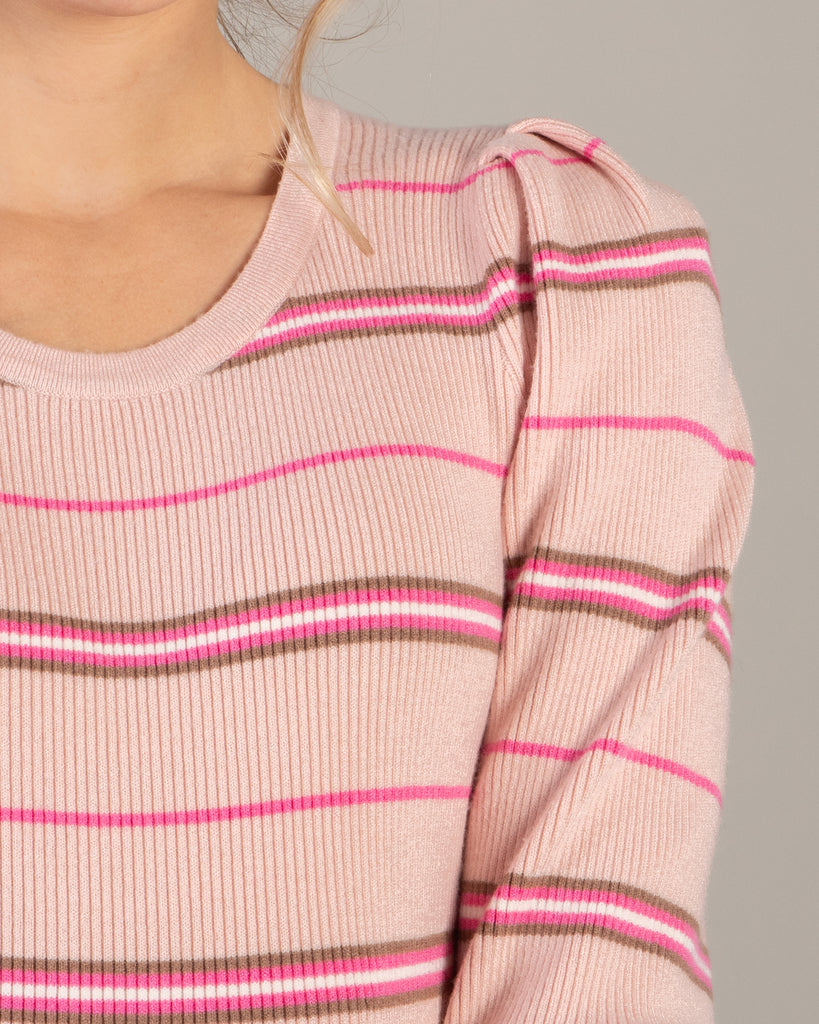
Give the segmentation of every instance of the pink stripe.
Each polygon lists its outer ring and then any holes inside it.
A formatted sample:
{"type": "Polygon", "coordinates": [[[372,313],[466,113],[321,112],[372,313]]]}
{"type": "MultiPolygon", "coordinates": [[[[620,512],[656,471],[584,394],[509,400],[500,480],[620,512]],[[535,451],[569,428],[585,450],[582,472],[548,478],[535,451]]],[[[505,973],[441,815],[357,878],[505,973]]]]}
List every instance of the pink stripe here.
{"type": "MultiPolygon", "coordinates": [[[[536,279],[523,270],[517,274],[509,267],[492,274],[486,288],[469,296],[418,294],[394,298],[348,298],[328,300],[280,311],[266,323],[263,334],[256,336],[236,354],[236,358],[264,349],[272,349],[295,339],[313,337],[317,331],[317,321],[326,316],[328,321],[321,325],[325,333],[346,330],[359,330],[390,326],[423,326],[447,324],[469,327],[490,322],[497,310],[528,301],[536,279]],[[489,291],[503,280],[512,286],[483,309],[473,313],[457,313],[466,305],[486,302],[489,291]],[[438,307],[440,312],[401,311],[418,302],[438,307]],[[304,323],[281,329],[272,338],[269,332],[277,326],[296,319],[304,319],[304,323]],[[347,316],[330,319],[326,314],[341,311],[348,312],[347,316]],[[375,313],[376,308],[383,310],[380,314],[375,313]]],[[[590,280],[624,276],[629,273],[599,271],[578,276],[554,271],[536,275],[538,280],[590,280]]],[[[708,262],[679,260],[661,265],[660,270],[693,268],[706,274],[716,287],[708,262]]],[[[662,246],[658,243],[629,249],[602,249],[591,257],[565,257],[564,262],[584,261],[606,253],[626,253],[673,247],[671,243],[662,246]]]]}
{"type": "MultiPolygon", "coordinates": [[[[731,648],[727,646],[723,638],[719,636],[714,637],[722,650],[723,650],[725,658],[730,669],[731,663],[731,648]]],[[[714,635],[714,630],[709,628],[709,634],[714,635]]]]}
{"type": "Polygon", "coordinates": [[[630,612],[655,622],[663,622],[672,620],[688,609],[697,609],[709,612],[715,607],[715,601],[705,597],[696,597],[679,602],[669,609],[659,609],[635,598],[605,593],[590,589],[550,587],[526,582],[516,585],[514,593],[544,600],[567,601],[578,601],[593,605],[602,606],[630,612]]]}
{"type": "Polygon", "coordinates": [[[559,562],[542,558],[529,559],[520,569],[509,568],[507,576],[518,576],[525,570],[569,578],[576,577],[620,583],[637,587],[642,590],[666,597],[680,596],[702,586],[723,590],[725,584],[721,578],[711,574],[704,573],[693,581],[677,584],[668,583],[631,571],[599,566],[589,566],[572,563],[559,562]]]}
{"type": "Polygon", "coordinates": [[[583,162],[590,159],[595,149],[604,142],[599,138],[594,138],[585,146],[583,156],[558,158],[552,157],[541,149],[522,149],[514,151],[507,157],[496,157],[496,161],[453,183],[421,182],[390,179],[361,179],[335,184],[335,190],[345,192],[368,189],[392,192],[411,192],[445,194],[456,193],[471,184],[486,173],[511,167],[509,162],[526,155],[536,155],[556,166],[583,162]]]}
{"type": "MultiPolygon", "coordinates": [[[[354,324],[369,323],[377,307],[387,312],[402,309],[414,304],[438,306],[444,310],[455,310],[483,299],[502,281],[523,284],[521,291],[524,295],[534,282],[532,275],[523,270],[516,273],[513,267],[504,267],[493,273],[482,290],[468,295],[443,295],[420,291],[412,294],[393,297],[352,296],[336,299],[329,299],[281,310],[268,320],[265,326],[270,327],[294,319],[312,319],[328,313],[364,311],[366,320],[352,318],[349,322],[354,324]]],[[[579,265],[605,258],[622,258],[654,252],[669,251],[697,246],[708,252],[707,243],[700,237],[691,237],[617,248],[604,247],[589,254],[571,254],[545,249],[534,254],[536,258],[553,258],[566,263],[579,265]]],[[[315,323],[302,328],[312,333],[316,331],[315,323]]],[[[469,324],[477,319],[470,315],[469,324]]],[[[402,314],[392,313],[399,320],[402,314]]],[[[349,321],[342,321],[346,327],[349,321]]],[[[499,300],[508,303],[508,299],[499,300]]]]}
{"type": "Polygon", "coordinates": [[[722,627],[726,634],[730,634],[731,630],[731,624],[730,619],[726,605],[722,601],[715,610],[714,618],[718,620],[718,624],[722,627]]]}
{"type": "Polygon", "coordinates": [[[570,282],[585,282],[615,280],[628,280],[649,279],[670,273],[689,270],[704,274],[715,283],[707,263],[692,259],[679,259],[643,267],[610,267],[579,274],[575,272],[562,271],[558,268],[549,268],[537,271],[534,276],[535,281],[555,280],[570,282]]]}
{"type": "Polygon", "coordinates": [[[482,470],[499,477],[506,476],[507,466],[469,454],[431,445],[415,444],[386,444],[330,451],[276,466],[222,483],[189,491],[147,498],[98,500],[39,498],[0,492],[0,501],[10,505],[52,510],[79,511],[127,511],[168,507],[218,496],[270,480],[298,470],[314,468],[322,465],[359,459],[386,456],[409,456],[440,459],[482,470]]]}
{"type": "Polygon", "coordinates": [[[0,983],[17,983],[45,985],[158,988],[168,986],[231,984],[319,976],[338,972],[386,970],[395,967],[418,964],[447,955],[451,948],[444,943],[427,948],[374,956],[370,955],[324,960],[301,964],[293,962],[265,967],[217,970],[140,973],[38,970],[28,969],[8,969],[0,971],[0,983]]]}
{"type": "MultiPolygon", "coordinates": [[[[266,331],[292,319],[306,319],[307,323],[280,330],[273,341],[267,336],[256,337],[236,354],[240,356],[265,348],[271,348],[295,339],[314,336],[317,330],[316,319],[331,312],[346,311],[349,315],[324,324],[325,332],[399,325],[418,326],[453,324],[466,327],[489,322],[498,310],[529,299],[536,280],[601,280],[616,277],[652,277],[652,271],[641,271],[639,275],[628,269],[590,272],[584,275],[566,274],[558,270],[538,273],[535,277],[523,271],[517,274],[509,267],[492,275],[484,289],[469,296],[417,294],[392,299],[350,298],[324,301],[279,312],[265,325],[266,331]],[[483,309],[473,313],[456,313],[466,305],[485,302],[490,291],[502,280],[512,284],[513,291],[507,290],[483,309]],[[439,307],[441,312],[400,311],[418,302],[439,307]],[[383,310],[379,315],[374,312],[376,308],[383,310]]],[[[566,263],[582,263],[610,254],[624,255],[650,251],[672,250],[680,247],[669,242],[618,249],[602,249],[589,256],[572,256],[568,254],[557,254],[566,263]]],[[[713,281],[708,262],[676,260],[654,269],[655,273],[692,268],[705,273],[713,281]]],[[[688,245],[697,244],[694,240],[683,239],[688,245]]]]}
{"type": "Polygon", "coordinates": [[[590,153],[604,141],[599,138],[593,138],[584,149],[583,155],[575,157],[564,157],[558,158],[552,157],[541,149],[535,148],[531,148],[516,150],[509,154],[509,157],[513,162],[522,156],[534,155],[547,160],[551,164],[558,166],[569,164],[587,162],[586,152],[590,153]]]}
{"type": "MultiPolygon", "coordinates": [[[[437,305],[445,309],[456,309],[464,305],[472,304],[488,295],[499,282],[506,281],[514,285],[519,278],[524,278],[523,274],[516,274],[514,268],[505,267],[497,270],[487,279],[487,283],[483,290],[469,295],[443,295],[423,292],[393,297],[368,297],[352,296],[339,299],[330,299],[282,310],[268,320],[266,326],[271,326],[294,319],[311,318],[331,312],[364,310],[369,318],[375,306],[386,310],[397,309],[418,303],[429,305],[437,305]]],[[[315,333],[315,324],[310,328],[315,333]]]]}
{"type": "Polygon", "coordinates": [[[448,194],[457,192],[471,184],[483,175],[499,168],[497,164],[491,164],[455,182],[406,181],[394,179],[361,179],[335,184],[335,189],[342,192],[368,189],[385,191],[393,193],[404,192],[448,194]]]}
{"type": "Polygon", "coordinates": [[[78,664],[114,667],[134,667],[185,664],[194,660],[229,653],[236,653],[266,644],[318,636],[331,636],[348,631],[415,627],[424,630],[433,630],[477,637],[499,642],[501,635],[500,629],[479,623],[466,622],[442,615],[402,613],[383,615],[368,613],[358,617],[346,616],[329,623],[319,622],[261,630],[256,635],[203,643],[179,652],[149,652],[145,654],[107,654],[92,652],[54,650],[44,653],[40,647],[17,643],[0,643],[0,654],[12,657],[47,659],[68,664],[78,664]]]}
{"type": "Polygon", "coordinates": [[[484,289],[465,296],[421,294],[392,298],[347,298],[291,308],[276,314],[265,325],[266,330],[295,319],[307,319],[308,323],[279,331],[274,339],[264,336],[256,338],[241,350],[240,354],[265,346],[273,347],[293,338],[313,336],[317,330],[317,319],[331,312],[341,310],[353,313],[360,311],[362,315],[330,320],[321,326],[324,333],[353,327],[399,324],[458,323],[465,326],[488,322],[498,309],[530,297],[531,289],[531,277],[524,274],[517,274],[510,268],[502,268],[490,276],[484,289]],[[486,303],[490,293],[500,282],[506,282],[508,287],[482,310],[475,313],[463,313],[458,317],[455,312],[465,306],[486,303]],[[439,306],[446,316],[442,317],[435,313],[399,312],[413,304],[439,306]],[[385,310],[379,316],[375,312],[376,307],[385,310]]]}
{"type": "MultiPolygon", "coordinates": [[[[411,602],[438,605],[446,609],[466,608],[501,619],[501,610],[493,602],[474,596],[427,588],[396,587],[355,589],[285,601],[255,609],[217,617],[174,629],[136,632],[108,631],[54,624],[0,619],[0,631],[9,631],[23,635],[106,643],[152,643],[171,642],[237,626],[245,626],[268,618],[306,613],[348,605],[393,602],[411,602]]],[[[417,622],[427,618],[424,613],[410,613],[406,617],[417,622]]],[[[361,617],[376,619],[383,617],[376,613],[362,611],[361,617]]],[[[352,615],[343,621],[358,621],[352,615]]]]}
{"type": "Polygon", "coordinates": [[[731,624],[723,603],[715,609],[714,613],[709,619],[707,624],[706,631],[715,638],[723,650],[730,666],[731,662],[731,624]]]}
{"type": "MultiPolygon", "coordinates": [[[[569,888],[557,886],[540,886],[529,888],[510,886],[503,886],[499,891],[504,898],[515,899],[554,899],[566,902],[587,902],[591,901],[619,906],[672,927],[686,934],[699,946],[699,941],[696,932],[692,926],[677,916],[644,901],[620,892],[614,892],[593,888],[569,888]]],[[[703,952],[704,959],[708,959],[703,952]]]]}
{"type": "MultiPolygon", "coordinates": [[[[722,579],[705,573],[690,584],[668,584],[636,573],[602,567],[586,566],[543,559],[530,559],[521,566],[507,568],[505,578],[510,581],[518,581],[526,572],[540,571],[567,578],[578,576],[584,578],[622,582],[662,596],[671,597],[693,592],[697,587],[706,586],[723,591],[727,584],[722,579]]],[[[677,604],[669,615],[689,607],[711,607],[713,611],[707,622],[706,628],[718,641],[730,664],[731,649],[730,638],[730,625],[723,605],[707,599],[704,604],[695,600],[677,604]]],[[[558,587],[550,588],[532,582],[514,585],[513,593],[526,593],[546,599],[562,599],[571,597],[584,600],[583,595],[597,598],[596,603],[612,607],[628,607],[623,603],[607,598],[601,593],[592,589],[569,591],[558,587]]],[[[645,616],[644,608],[652,609],[635,601],[630,609],[645,616]]]]}
{"type": "Polygon", "coordinates": [[[599,137],[595,137],[584,147],[583,154],[584,159],[588,160],[593,159],[594,152],[600,145],[604,145],[605,143],[603,139],[599,137]]]}
{"type": "Polygon", "coordinates": [[[439,984],[445,975],[441,969],[415,977],[381,982],[372,980],[362,983],[311,988],[303,992],[270,993],[253,995],[214,997],[195,996],[186,998],[175,996],[169,999],[144,1000],[103,998],[92,999],[1,997],[0,1006],[7,1009],[33,1009],[52,1012],[123,1013],[138,1015],[153,1013],[171,1014],[212,1010],[258,1008],[285,1006],[310,1005],[332,1001],[369,998],[419,990],[439,984]]]}
{"type": "Polygon", "coordinates": [[[710,251],[707,238],[697,235],[691,235],[633,245],[602,247],[587,253],[572,253],[546,248],[534,252],[535,259],[560,261],[568,264],[579,265],[596,262],[603,259],[625,259],[662,252],[671,252],[693,248],[702,248],[706,258],[710,251]]]}
{"type": "Polygon", "coordinates": [[[678,762],[628,746],[614,739],[599,738],[584,748],[570,748],[541,743],[507,740],[501,740],[485,745],[481,749],[481,756],[493,753],[511,753],[543,758],[550,758],[567,761],[577,760],[587,752],[595,750],[602,750],[638,764],[667,772],[703,789],[713,795],[721,807],[722,797],[719,788],[709,779],[678,762]]]}
{"type": "Polygon", "coordinates": [[[27,808],[0,807],[0,822],[14,822],[43,825],[61,825],[100,828],[122,827],[131,828],[208,824],[216,822],[308,810],[423,799],[428,800],[468,799],[472,788],[468,786],[444,786],[431,785],[380,788],[334,792],[246,804],[173,812],[95,812],[38,810],[27,808]]]}
{"type": "Polygon", "coordinates": [[[554,429],[605,428],[611,427],[644,430],[672,430],[689,433],[706,441],[726,459],[742,461],[754,466],[755,460],[751,452],[726,447],[711,430],[702,424],[692,420],[674,416],[651,416],[597,415],[595,416],[530,416],[524,418],[522,425],[524,429],[554,429]]]}
{"type": "Polygon", "coordinates": [[[315,322],[299,325],[278,332],[274,340],[266,336],[257,337],[237,352],[235,358],[264,349],[271,349],[294,339],[313,337],[320,328],[325,334],[347,330],[371,330],[382,327],[407,326],[451,325],[469,327],[489,322],[497,309],[514,305],[514,298],[503,294],[485,310],[472,314],[457,315],[447,311],[425,313],[413,312],[390,314],[365,313],[358,317],[350,316],[321,325],[315,322]]]}
{"type": "Polygon", "coordinates": [[[653,945],[659,945],[673,952],[686,962],[697,976],[710,988],[710,979],[692,958],[688,949],[672,938],[662,933],[627,922],[606,914],[583,912],[579,913],[537,912],[505,913],[489,910],[484,917],[486,924],[576,924],[585,925],[591,928],[604,927],[653,945]]]}
{"type": "MultiPolygon", "coordinates": [[[[563,902],[596,902],[618,906],[672,927],[685,933],[699,946],[698,934],[689,924],[677,916],[644,901],[620,892],[613,892],[593,887],[538,886],[526,887],[503,885],[498,887],[492,898],[506,900],[555,900],[563,902]]],[[[490,904],[483,894],[464,892],[461,901],[464,905],[481,906],[490,904]]],[[[530,911],[509,911],[513,913],[527,913],[530,911]]],[[[703,959],[708,959],[704,952],[703,959]]]]}
{"type": "MultiPolygon", "coordinates": [[[[468,295],[444,295],[422,292],[396,297],[348,297],[292,307],[276,313],[266,324],[267,329],[294,319],[314,319],[330,313],[363,311],[361,318],[351,317],[327,324],[328,329],[355,326],[368,326],[374,321],[382,322],[375,314],[374,309],[381,309],[384,323],[433,323],[435,314],[402,313],[398,311],[415,304],[437,306],[449,314],[445,322],[449,322],[453,311],[484,300],[500,281],[519,286],[521,296],[528,297],[534,282],[533,276],[524,270],[518,272],[507,266],[493,273],[482,290],[468,295]]],[[[546,249],[536,253],[536,257],[544,258],[548,256],[566,263],[579,265],[607,257],[620,258],[652,252],[672,251],[697,245],[707,252],[707,244],[701,239],[692,237],[629,247],[615,248],[603,248],[587,255],[573,255],[546,249]]],[[[316,332],[316,323],[311,323],[282,332],[276,343],[316,332]]],[[[484,313],[466,314],[463,322],[466,326],[492,318],[484,313]]],[[[511,303],[507,293],[496,300],[489,310],[511,303]]],[[[695,261],[692,265],[702,267],[702,261],[695,261]]],[[[672,265],[679,267],[685,261],[677,261],[672,265]]],[[[256,339],[262,342],[270,339],[256,339]]]]}
{"type": "MultiPolygon", "coordinates": [[[[490,322],[498,309],[512,306],[523,299],[522,293],[513,294],[507,292],[500,295],[483,309],[475,313],[457,315],[448,311],[426,313],[412,312],[377,315],[371,312],[365,312],[359,317],[351,316],[321,325],[324,334],[345,330],[368,330],[388,326],[409,326],[450,325],[469,327],[490,322]]],[[[236,358],[252,352],[272,348],[298,338],[306,338],[315,336],[320,325],[314,321],[279,331],[273,340],[268,336],[256,337],[236,354],[236,358]]],[[[468,303],[480,300],[481,294],[463,300],[468,303]]]]}

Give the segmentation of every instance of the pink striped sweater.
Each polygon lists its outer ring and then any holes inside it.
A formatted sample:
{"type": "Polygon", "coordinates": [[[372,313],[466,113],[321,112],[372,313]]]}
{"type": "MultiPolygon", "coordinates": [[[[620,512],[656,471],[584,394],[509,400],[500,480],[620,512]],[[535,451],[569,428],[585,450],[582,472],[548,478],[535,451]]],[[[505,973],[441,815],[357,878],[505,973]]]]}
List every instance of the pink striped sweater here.
{"type": "Polygon", "coordinates": [[[186,328],[142,349],[108,353],[65,351],[0,331],[0,1011],[3,1020],[93,1024],[317,1019],[382,1024],[704,1023],[713,1020],[713,980],[705,924],[707,884],[723,803],[731,674],[731,578],[749,522],[755,468],[748,421],[726,347],[704,220],[684,195],[643,175],[587,129],[539,116],[501,127],[417,128],[366,117],[307,94],[307,116],[340,198],[376,249],[369,258],[289,168],[252,254],[226,293],[186,328]]]}

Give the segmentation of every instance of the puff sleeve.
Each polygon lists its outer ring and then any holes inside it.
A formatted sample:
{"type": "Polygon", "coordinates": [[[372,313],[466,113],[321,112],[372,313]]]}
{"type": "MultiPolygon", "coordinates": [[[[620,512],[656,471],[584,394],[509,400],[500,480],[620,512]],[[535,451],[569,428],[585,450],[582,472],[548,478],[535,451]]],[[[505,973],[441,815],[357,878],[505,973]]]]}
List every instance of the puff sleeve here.
{"type": "Polygon", "coordinates": [[[749,423],[728,355],[706,224],[687,197],[637,172],[601,140],[578,126],[545,117],[510,124],[483,154],[474,200],[488,249],[495,254],[496,324],[504,407],[514,425],[501,503],[506,589],[497,672],[468,809],[459,897],[457,959],[447,992],[443,1024],[656,1024],[713,1022],[713,982],[705,928],[707,886],[720,821],[727,750],[731,664],[731,579],[749,523],[755,471],[749,423]]]}

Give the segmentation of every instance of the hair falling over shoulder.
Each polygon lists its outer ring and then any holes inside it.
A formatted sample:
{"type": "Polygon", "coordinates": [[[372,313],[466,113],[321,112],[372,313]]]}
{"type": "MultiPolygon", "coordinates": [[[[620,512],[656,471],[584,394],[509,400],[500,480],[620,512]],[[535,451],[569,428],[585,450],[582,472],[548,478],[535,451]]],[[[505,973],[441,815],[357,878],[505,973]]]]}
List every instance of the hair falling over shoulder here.
{"type": "MultiPolygon", "coordinates": [[[[297,172],[292,161],[287,166],[304,184],[312,190],[349,233],[358,248],[367,256],[374,254],[370,242],[340,202],[334,185],[319,158],[306,116],[303,103],[302,84],[308,57],[322,35],[322,31],[337,17],[347,0],[316,0],[303,18],[285,63],[280,82],[280,103],[278,113],[279,137],[283,139],[298,138],[306,166],[307,177],[297,172]]],[[[290,25],[275,0],[220,0],[218,15],[219,25],[228,42],[239,53],[244,55],[224,15],[224,9],[230,14],[236,2],[269,8],[290,25]]],[[[282,146],[274,153],[266,154],[272,167],[286,163],[286,147],[282,146]]]]}

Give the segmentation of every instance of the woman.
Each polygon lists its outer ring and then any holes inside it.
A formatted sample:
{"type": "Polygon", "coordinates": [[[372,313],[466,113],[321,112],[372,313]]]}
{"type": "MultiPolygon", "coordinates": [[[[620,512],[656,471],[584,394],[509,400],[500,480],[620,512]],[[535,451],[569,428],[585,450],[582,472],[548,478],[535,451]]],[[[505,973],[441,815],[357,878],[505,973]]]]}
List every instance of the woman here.
{"type": "Polygon", "coordinates": [[[748,526],[755,474],[749,425],[728,357],[705,223],[684,195],[641,174],[594,134],[560,119],[534,115],[504,126],[410,128],[359,115],[299,90],[304,54],[341,3],[316,3],[304,23],[286,82],[262,77],[224,37],[216,0],[0,0],[0,231],[0,926],[0,1006],[9,1019],[47,1013],[65,1021],[313,1018],[483,1024],[528,1021],[712,1021],[713,1004],[704,910],[725,770],[730,678],[730,582],[748,526]]]}

